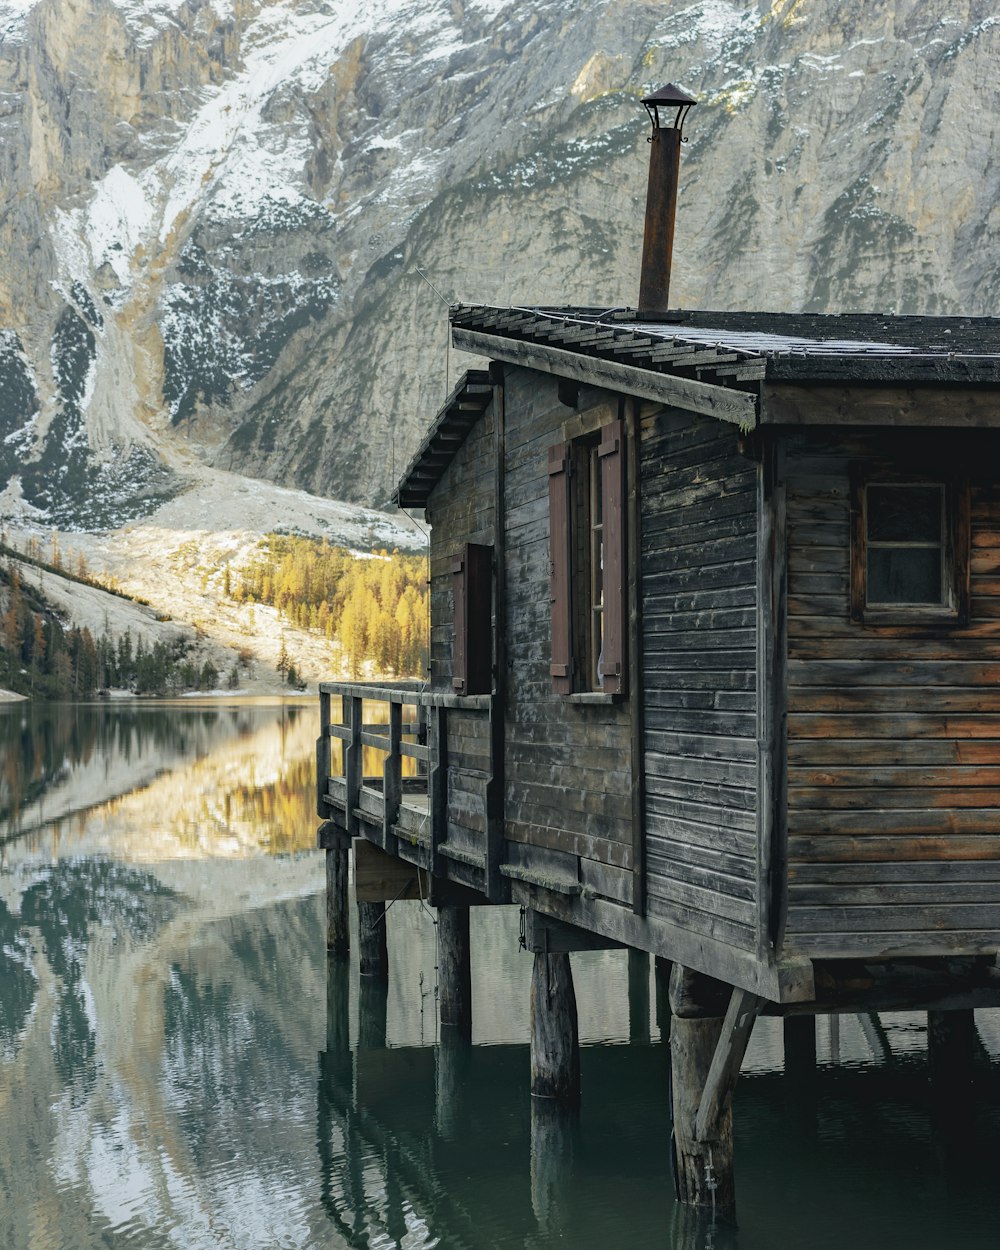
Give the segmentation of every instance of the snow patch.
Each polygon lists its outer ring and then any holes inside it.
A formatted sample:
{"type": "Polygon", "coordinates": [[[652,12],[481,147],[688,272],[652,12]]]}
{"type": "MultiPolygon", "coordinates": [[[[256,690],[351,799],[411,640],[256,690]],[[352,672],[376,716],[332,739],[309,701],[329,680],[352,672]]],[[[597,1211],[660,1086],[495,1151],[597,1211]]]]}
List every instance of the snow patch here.
{"type": "Polygon", "coordinates": [[[90,250],[92,265],[96,269],[106,262],[110,265],[123,286],[129,285],[133,253],[149,229],[153,211],[147,192],[140,181],[125,170],[121,165],[117,165],[96,185],[95,193],[82,224],[82,232],[90,250]]]}

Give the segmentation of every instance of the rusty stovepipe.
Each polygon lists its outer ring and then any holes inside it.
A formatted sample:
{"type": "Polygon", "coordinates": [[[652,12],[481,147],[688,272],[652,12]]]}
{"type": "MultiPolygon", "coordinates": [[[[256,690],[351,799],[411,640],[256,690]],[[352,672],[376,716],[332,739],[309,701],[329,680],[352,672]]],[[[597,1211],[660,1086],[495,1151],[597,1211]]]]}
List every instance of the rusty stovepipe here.
{"type": "Polygon", "coordinates": [[[641,100],[654,126],[650,138],[650,155],[638,313],[650,315],[666,313],[668,302],[679,174],[679,161],[684,117],[696,101],[673,84],[668,85],[641,100]],[[672,124],[661,124],[660,109],[676,109],[672,124]]]}

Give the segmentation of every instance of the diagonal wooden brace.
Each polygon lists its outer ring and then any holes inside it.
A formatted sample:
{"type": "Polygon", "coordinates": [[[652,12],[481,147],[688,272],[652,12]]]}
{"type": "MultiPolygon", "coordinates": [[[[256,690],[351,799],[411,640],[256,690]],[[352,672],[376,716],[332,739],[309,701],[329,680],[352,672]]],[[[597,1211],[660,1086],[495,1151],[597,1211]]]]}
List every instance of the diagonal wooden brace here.
{"type": "Polygon", "coordinates": [[[695,1126],[695,1139],[700,1142],[713,1141],[718,1135],[720,1114],[728,1104],[737,1080],[755,1020],[765,1000],[744,989],[733,988],[719,1040],[716,1046],[699,1103],[695,1126]]]}

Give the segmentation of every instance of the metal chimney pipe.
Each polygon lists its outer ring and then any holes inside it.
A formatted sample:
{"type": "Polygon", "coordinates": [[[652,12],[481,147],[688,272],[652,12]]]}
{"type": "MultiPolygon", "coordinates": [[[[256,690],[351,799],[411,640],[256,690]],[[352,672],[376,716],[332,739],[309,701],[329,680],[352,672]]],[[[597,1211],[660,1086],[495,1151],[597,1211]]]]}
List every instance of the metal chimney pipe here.
{"type": "Polygon", "coordinates": [[[679,175],[679,164],[683,120],[696,101],[671,83],[642,100],[653,125],[652,133],[649,138],[650,156],[638,309],[639,315],[666,313],[668,304],[679,175]],[[659,113],[662,108],[676,109],[672,125],[663,123],[659,113]]]}

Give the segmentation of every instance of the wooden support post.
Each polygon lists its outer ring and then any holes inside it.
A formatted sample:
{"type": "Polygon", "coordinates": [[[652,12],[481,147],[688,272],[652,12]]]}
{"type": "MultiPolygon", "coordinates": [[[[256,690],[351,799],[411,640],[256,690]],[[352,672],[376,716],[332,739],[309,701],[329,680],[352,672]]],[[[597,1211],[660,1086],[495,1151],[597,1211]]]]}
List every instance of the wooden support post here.
{"type": "Polygon", "coordinates": [[[350,737],[345,741],[344,752],[344,768],[346,799],[346,827],[349,833],[358,833],[358,817],[354,814],[359,805],[363,774],[363,746],[361,742],[361,736],[363,725],[363,699],[345,695],[342,699],[342,712],[343,722],[350,732],[350,737]]]}
{"type": "Polygon", "coordinates": [[[330,735],[331,697],[329,693],[320,691],[320,731],[316,744],[316,769],[317,791],[316,814],[321,820],[328,816],[326,801],[331,765],[330,735]]]}
{"type": "Polygon", "coordinates": [[[358,919],[359,972],[362,977],[372,977],[382,981],[388,981],[388,960],[386,910],[384,902],[357,901],[358,919]]]}
{"type": "Polygon", "coordinates": [[[359,981],[358,1012],[358,1050],[384,1050],[387,1043],[387,1013],[388,981],[377,977],[366,976],[359,981]]]}
{"type": "Polygon", "coordinates": [[[816,1072],[816,1028],[815,1017],[811,1015],[796,1015],[785,1017],[782,1022],[784,1049],[784,1068],[787,1079],[803,1083],[813,1080],[816,1072]]]}
{"type": "Polygon", "coordinates": [[[712,1141],[718,1133],[723,1114],[728,1114],[734,1089],[756,1017],[763,1002],[759,997],[743,989],[734,988],[723,1024],[721,1035],[711,1062],[697,1112],[695,1131],[699,1142],[712,1141]]]}
{"type": "Polygon", "coordinates": [[[678,965],[673,969],[670,997],[674,1015],[671,1027],[671,1078],[675,1175],[679,1202],[711,1209],[718,1214],[730,1216],[735,1208],[732,1130],[732,1092],[761,999],[741,989],[732,989],[724,1019],[702,1016],[700,1006],[715,995],[716,986],[704,984],[700,975],[678,965]]]}
{"type": "Polygon", "coordinates": [[[348,849],[345,845],[326,849],[326,903],[327,949],[330,954],[346,955],[349,950],[348,883],[348,849]]]}
{"type": "Polygon", "coordinates": [[[959,1090],[972,1082],[978,1037],[972,1008],[952,1011],[927,1011],[927,1024],[928,1063],[931,1079],[940,1090],[959,1090]]]}
{"type": "Polygon", "coordinates": [[[535,952],[532,974],[530,1008],[530,1029],[531,1093],[534,1097],[552,1099],[567,1106],[577,1105],[580,1097],[580,1067],[577,1010],[569,953],[548,954],[535,952]]]}
{"type": "Polygon", "coordinates": [[[467,1088],[470,1057],[468,1040],[460,1029],[448,1028],[443,1030],[435,1051],[435,1123],[438,1134],[443,1140],[455,1140],[461,1137],[463,1110],[463,1091],[467,1088]]]}
{"type": "Polygon", "coordinates": [[[656,1023],[660,1033],[661,1040],[668,1040],[670,1035],[671,1017],[669,998],[669,989],[672,966],[672,961],[656,955],[654,965],[655,1001],[656,1023]]]}
{"type": "Polygon", "coordinates": [[[490,901],[495,903],[502,901],[504,890],[504,881],[500,873],[500,866],[504,857],[504,820],[505,798],[504,747],[504,704],[502,695],[499,691],[491,699],[489,719],[491,773],[486,785],[486,816],[487,820],[486,839],[485,892],[490,901]]]}
{"type": "Polygon", "coordinates": [[[440,876],[442,871],[442,860],[438,847],[447,840],[448,775],[448,713],[445,707],[435,707],[431,714],[430,764],[428,781],[430,830],[430,871],[432,876],[440,876]]]}
{"type": "Polygon", "coordinates": [[[440,1019],[442,1025],[458,1027],[466,1036],[471,1033],[471,964],[469,931],[470,917],[469,907],[438,907],[438,958],[440,1019]]]}
{"type": "Polygon", "coordinates": [[[647,952],[630,947],[627,954],[628,967],[629,1036],[631,1041],[649,1041],[650,996],[649,991],[649,957],[647,952]]]}
{"type": "Polygon", "coordinates": [[[350,1061],[349,1005],[350,975],[346,963],[342,961],[328,961],[327,969],[326,1053],[350,1061]]]}
{"type": "Polygon", "coordinates": [[[402,704],[398,702],[389,702],[389,750],[383,766],[383,845],[390,853],[396,848],[394,829],[398,821],[402,797],[402,758],[400,748],[402,740],[402,704]]]}
{"type": "Polygon", "coordinates": [[[717,1127],[717,1139],[710,1143],[698,1141],[695,1132],[695,1123],[703,1087],[722,1029],[722,1019],[691,1019],[675,1015],[671,1024],[671,1082],[675,1179],[678,1200],[683,1204],[728,1210],[735,1206],[732,1169],[733,1155],[731,1109],[725,1109],[717,1127]]]}

